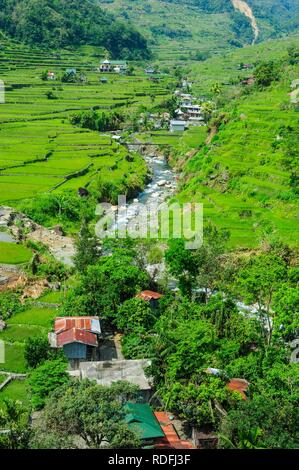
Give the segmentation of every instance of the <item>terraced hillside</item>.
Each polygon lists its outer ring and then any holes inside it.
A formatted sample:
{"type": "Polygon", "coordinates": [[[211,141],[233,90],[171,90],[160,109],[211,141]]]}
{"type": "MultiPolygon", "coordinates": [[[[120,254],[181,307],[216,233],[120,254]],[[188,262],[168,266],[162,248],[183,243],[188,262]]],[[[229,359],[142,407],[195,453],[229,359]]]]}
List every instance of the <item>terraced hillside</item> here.
{"type": "Polygon", "coordinates": [[[298,30],[299,26],[298,19],[299,8],[297,0],[251,0],[240,2],[236,0],[133,0],[101,0],[101,6],[112,12],[119,18],[125,21],[131,20],[141,33],[147,36],[154,52],[159,59],[168,60],[173,58],[187,60],[197,57],[204,57],[208,52],[220,53],[225,49],[251,44],[254,40],[263,41],[269,38],[279,37],[298,30]],[[248,17],[249,10],[252,17],[248,17]]]}
{"type": "Polygon", "coordinates": [[[41,192],[89,186],[100,171],[103,178],[112,181],[120,181],[127,177],[127,182],[132,181],[132,185],[142,186],[147,171],[142,158],[135,154],[128,162],[126,148],[113,141],[109,135],[76,127],[70,123],[69,116],[74,112],[93,109],[109,112],[115,110],[131,116],[142,105],[150,105],[153,94],[157,103],[166,98],[169,92],[165,88],[166,83],[152,83],[144,76],[125,76],[114,74],[108,76],[108,83],[100,83],[101,74],[97,70],[99,58],[95,57],[93,48],[83,48],[76,54],[66,51],[55,53],[43,52],[7,42],[0,41],[0,77],[6,84],[6,102],[0,106],[0,203],[9,203],[29,197],[41,192]],[[85,77],[80,83],[61,83],[60,78],[67,68],[76,68],[77,74],[85,77]],[[42,81],[41,76],[44,70],[51,70],[56,74],[57,80],[42,81]]]}
{"type": "Polygon", "coordinates": [[[159,59],[164,60],[183,59],[187,59],[196,53],[220,52],[228,47],[228,41],[233,39],[234,35],[230,29],[231,21],[229,14],[226,12],[215,13],[211,15],[206,12],[200,11],[197,6],[185,2],[173,3],[156,0],[142,1],[144,0],[136,0],[133,2],[126,0],[115,0],[113,1],[101,1],[101,5],[109,10],[114,12],[119,18],[126,19],[130,19],[136,27],[146,35],[150,42],[151,49],[159,59]]]}
{"type": "Polygon", "coordinates": [[[266,233],[279,238],[293,245],[297,244],[299,225],[298,200],[298,183],[296,183],[296,170],[289,165],[291,158],[298,170],[299,140],[299,121],[298,106],[290,104],[291,82],[299,77],[299,63],[291,65],[286,51],[291,45],[299,47],[299,37],[289,40],[271,41],[264,44],[239,50],[220,58],[211,59],[202,64],[198,64],[189,70],[189,78],[194,80],[193,91],[199,95],[212,96],[211,88],[216,76],[220,84],[219,110],[226,113],[227,123],[223,122],[216,133],[211,125],[212,137],[195,155],[188,159],[180,154],[177,161],[183,172],[183,180],[179,197],[180,201],[194,200],[204,203],[204,218],[231,232],[231,242],[232,246],[254,247],[266,233]],[[261,91],[255,86],[245,86],[240,84],[241,80],[253,74],[255,70],[239,71],[239,63],[253,63],[267,59],[275,60],[280,70],[280,79],[261,91]]]}

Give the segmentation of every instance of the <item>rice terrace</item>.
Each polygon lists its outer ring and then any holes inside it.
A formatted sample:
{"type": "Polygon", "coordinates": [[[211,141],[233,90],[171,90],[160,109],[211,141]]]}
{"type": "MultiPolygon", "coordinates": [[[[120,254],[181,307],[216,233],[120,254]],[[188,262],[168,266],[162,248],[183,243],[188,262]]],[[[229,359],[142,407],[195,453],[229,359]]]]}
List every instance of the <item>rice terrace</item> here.
{"type": "Polygon", "coordinates": [[[168,466],[174,466],[165,450],[177,450],[194,462],[204,449],[212,460],[213,449],[246,450],[252,457],[261,449],[298,449],[299,333],[298,208],[299,102],[299,6],[297,0],[14,0],[0,1],[0,450],[26,450],[96,449],[101,462],[111,455],[111,464],[133,464],[122,457],[123,450],[142,454],[143,450],[165,456],[168,466]]]}

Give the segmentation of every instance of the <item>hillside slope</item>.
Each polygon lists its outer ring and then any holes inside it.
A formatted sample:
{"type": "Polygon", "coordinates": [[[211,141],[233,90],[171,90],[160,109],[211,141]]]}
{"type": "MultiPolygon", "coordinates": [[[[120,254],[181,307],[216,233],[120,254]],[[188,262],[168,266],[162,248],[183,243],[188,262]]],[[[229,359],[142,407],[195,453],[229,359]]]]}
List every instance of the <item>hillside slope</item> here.
{"type": "Polygon", "coordinates": [[[0,30],[12,37],[28,44],[54,48],[69,46],[78,46],[82,44],[87,44],[104,47],[113,57],[144,58],[149,58],[149,52],[146,41],[142,35],[138,32],[132,26],[116,20],[112,14],[105,11],[93,0],[0,0],[0,30]]]}
{"type": "Polygon", "coordinates": [[[126,20],[132,20],[136,26],[151,42],[159,58],[180,58],[185,59],[209,52],[219,52],[226,48],[233,46],[241,47],[242,45],[275,37],[297,30],[299,26],[299,5],[297,0],[250,0],[246,2],[240,0],[136,0],[100,0],[101,6],[106,9],[115,13],[117,17],[126,20]],[[248,17],[244,12],[244,4],[246,12],[251,11],[253,18],[248,17]]]}
{"type": "Polygon", "coordinates": [[[218,113],[227,113],[225,118],[210,143],[201,143],[200,150],[187,159],[183,152],[177,156],[175,165],[182,169],[182,177],[179,197],[180,201],[198,201],[204,204],[204,217],[217,225],[230,231],[232,236],[231,241],[233,246],[254,247],[265,234],[270,234],[295,246],[299,228],[298,195],[299,116],[297,105],[290,103],[291,82],[299,76],[299,62],[295,63],[290,59],[286,50],[293,45],[299,51],[299,37],[292,40],[271,41],[257,46],[244,48],[221,58],[214,58],[195,66],[188,77],[195,80],[192,91],[197,95],[211,96],[210,89],[216,75],[221,84],[221,93],[219,98],[218,113]],[[260,89],[256,86],[242,86],[239,81],[249,73],[238,70],[238,64],[259,61],[270,59],[275,60],[279,71],[279,79],[264,89],[260,89]]]}

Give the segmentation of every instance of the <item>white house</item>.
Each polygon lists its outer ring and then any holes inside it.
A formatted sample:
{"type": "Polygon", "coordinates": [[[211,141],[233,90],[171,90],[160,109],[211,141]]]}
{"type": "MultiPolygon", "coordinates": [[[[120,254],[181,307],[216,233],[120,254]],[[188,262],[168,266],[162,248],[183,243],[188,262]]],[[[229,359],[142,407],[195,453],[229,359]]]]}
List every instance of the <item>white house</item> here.
{"type": "Polygon", "coordinates": [[[185,130],[187,125],[186,121],[177,120],[174,120],[170,121],[170,132],[181,132],[185,130]]]}
{"type": "Polygon", "coordinates": [[[103,61],[102,61],[100,65],[100,72],[107,73],[107,72],[112,73],[125,73],[127,69],[127,65],[126,61],[111,61],[107,59],[103,61]]]}

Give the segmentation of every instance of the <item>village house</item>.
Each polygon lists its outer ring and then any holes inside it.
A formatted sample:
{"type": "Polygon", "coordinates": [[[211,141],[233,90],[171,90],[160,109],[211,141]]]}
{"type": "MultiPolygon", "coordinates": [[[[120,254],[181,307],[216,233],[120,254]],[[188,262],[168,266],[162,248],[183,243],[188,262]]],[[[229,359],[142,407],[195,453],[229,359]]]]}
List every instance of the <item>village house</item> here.
{"type": "Polygon", "coordinates": [[[51,347],[56,348],[62,348],[72,367],[76,367],[80,361],[90,361],[98,359],[98,340],[101,334],[101,329],[99,317],[56,317],[54,324],[54,332],[49,332],[49,342],[51,347]]]}
{"type": "Polygon", "coordinates": [[[163,296],[162,294],[152,291],[148,290],[145,290],[136,295],[136,298],[140,298],[150,303],[150,306],[154,308],[158,307],[158,303],[159,301],[163,296]]]}
{"type": "Polygon", "coordinates": [[[169,413],[164,411],[153,412],[156,418],[164,433],[164,438],[160,438],[156,440],[154,448],[159,450],[166,449],[194,449],[192,443],[185,439],[180,436],[177,430],[177,425],[178,421],[169,413]]]}
{"type": "Polygon", "coordinates": [[[181,100],[187,102],[191,102],[195,99],[194,98],[191,94],[181,93],[180,96],[181,100]]]}
{"type": "Polygon", "coordinates": [[[56,76],[54,72],[50,71],[48,71],[47,75],[47,79],[50,80],[56,80],[56,76]]]}
{"type": "Polygon", "coordinates": [[[129,428],[133,431],[137,432],[140,437],[145,448],[164,449],[192,449],[194,448],[192,444],[186,440],[181,440],[172,423],[169,415],[165,412],[153,412],[151,408],[148,404],[140,403],[132,403],[128,402],[124,406],[126,413],[125,419],[129,428]]]}
{"type": "Polygon", "coordinates": [[[125,419],[128,425],[129,429],[138,433],[144,445],[154,445],[157,439],[164,438],[165,436],[163,431],[155,415],[148,404],[140,403],[126,403],[124,407],[126,414],[125,419]]]}
{"type": "Polygon", "coordinates": [[[201,116],[201,106],[199,105],[187,103],[183,103],[180,108],[183,113],[183,114],[187,119],[192,118],[197,118],[201,116]]]}
{"type": "Polygon", "coordinates": [[[247,397],[246,393],[248,390],[250,383],[244,379],[234,378],[228,382],[227,387],[230,391],[234,392],[239,393],[244,401],[248,400],[247,399],[247,397]]]}
{"type": "Polygon", "coordinates": [[[245,70],[252,69],[253,67],[253,65],[249,63],[245,63],[245,64],[242,63],[241,65],[240,63],[238,69],[241,70],[245,70]]]}
{"type": "Polygon", "coordinates": [[[147,68],[143,71],[148,75],[152,75],[156,73],[155,69],[152,67],[148,67],[150,68],[147,68]]]}
{"type": "Polygon", "coordinates": [[[127,70],[127,62],[125,61],[111,61],[107,59],[106,59],[100,63],[100,72],[105,73],[125,73],[127,70]]]}
{"type": "Polygon", "coordinates": [[[75,75],[77,74],[77,72],[76,68],[67,68],[66,70],[66,74],[70,74],[75,75]]]}
{"type": "Polygon", "coordinates": [[[182,88],[191,88],[192,86],[192,82],[188,82],[187,80],[183,80],[182,83],[182,88]]]}
{"type": "Polygon", "coordinates": [[[175,132],[181,132],[185,131],[185,130],[187,126],[187,122],[182,120],[171,120],[170,123],[170,132],[174,133],[175,132]]]}

